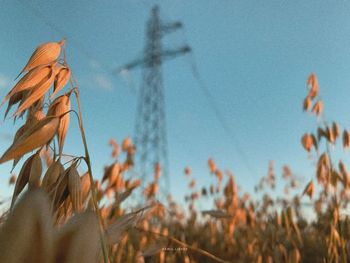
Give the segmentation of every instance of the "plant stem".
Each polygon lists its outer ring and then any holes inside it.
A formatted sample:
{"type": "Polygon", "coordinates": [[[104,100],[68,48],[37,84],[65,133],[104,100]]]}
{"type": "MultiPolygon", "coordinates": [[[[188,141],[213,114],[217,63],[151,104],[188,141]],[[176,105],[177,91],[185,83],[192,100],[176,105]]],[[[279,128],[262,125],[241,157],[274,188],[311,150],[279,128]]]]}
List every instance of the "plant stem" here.
{"type": "Polygon", "coordinates": [[[167,239],[178,245],[185,247],[189,249],[197,252],[207,257],[212,259],[217,262],[224,263],[228,263],[230,262],[217,257],[214,255],[206,251],[199,248],[196,248],[185,243],[175,238],[170,236],[164,235],[163,234],[147,230],[137,227],[136,228],[137,230],[159,236],[167,239]]]}
{"type": "Polygon", "coordinates": [[[77,88],[74,88],[74,93],[76,97],[78,109],[79,121],[79,126],[83,143],[84,147],[85,154],[85,158],[84,159],[87,165],[90,182],[90,188],[92,199],[93,205],[99,221],[100,231],[100,237],[104,260],[105,263],[108,263],[108,251],[105,238],[104,235],[104,226],[100,211],[98,205],[96,195],[97,197],[96,190],[94,180],[92,175],[92,171],[90,158],[88,150],[86,138],[85,133],[83,126],[83,122],[81,109],[79,96],[79,92],[77,88]]]}

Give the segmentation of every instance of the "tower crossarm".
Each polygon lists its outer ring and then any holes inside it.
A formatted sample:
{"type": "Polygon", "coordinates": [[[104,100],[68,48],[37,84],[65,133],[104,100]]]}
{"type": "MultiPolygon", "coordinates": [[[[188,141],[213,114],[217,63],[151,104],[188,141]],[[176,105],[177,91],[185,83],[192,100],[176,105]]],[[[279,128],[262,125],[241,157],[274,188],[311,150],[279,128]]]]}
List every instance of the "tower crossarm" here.
{"type": "MultiPolygon", "coordinates": [[[[147,56],[147,57],[139,59],[137,59],[127,64],[126,64],[118,69],[118,72],[121,72],[123,70],[130,70],[139,67],[144,67],[148,65],[150,65],[150,61],[153,60],[153,56],[147,56]]],[[[165,50],[161,52],[160,56],[164,59],[162,60],[175,58],[176,56],[191,52],[191,47],[187,45],[186,45],[179,48],[171,50],[165,50]]]]}
{"type": "Polygon", "coordinates": [[[174,23],[170,23],[162,24],[161,26],[161,30],[163,34],[171,33],[177,30],[178,29],[182,28],[183,26],[181,22],[172,22],[174,23]]]}

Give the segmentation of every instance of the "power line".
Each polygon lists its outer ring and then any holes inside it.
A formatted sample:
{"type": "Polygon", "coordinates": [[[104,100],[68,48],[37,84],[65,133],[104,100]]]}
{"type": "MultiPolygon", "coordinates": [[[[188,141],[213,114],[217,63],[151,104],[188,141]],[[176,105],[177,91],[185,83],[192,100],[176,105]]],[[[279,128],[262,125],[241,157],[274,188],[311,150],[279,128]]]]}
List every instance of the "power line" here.
{"type": "MultiPolygon", "coordinates": [[[[40,11],[36,8],[31,5],[30,5],[28,1],[24,1],[18,0],[17,2],[21,4],[24,9],[29,11],[30,12],[36,17],[42,21],[45,25],[61,35],[61,36],[66,37],[67,37],[68,39],[69,33],[61,28],[51,21],[40,11]]],[[[110,74],[111,74],[113,68],[109,66],[102,62],[90,53],[90,51],[84,47],[81,43],[73,38],[69,38],[70,43],[71,43],[73,47],[74,45],[78,51],[88,59],[91,61],[96,61],[103,70],[110,74]]]]}
{"type": "MultiPolygon", "coordinates": [[[[190,65],[191,71],[193,76],[197,82],[199,87],[203,93],[209,103],[210,107],[222,128],[228,137],[233,141],[236,153],[240,156],[243,161],[246,168],[250,172],[252,179],[257,173],[254,168],[251,164],[249,160],[248,156],[242,147],[241,147],[239,142],[234,133],[228,124],[218,105],[215,100],[208,87],[201,76],[198,70],[197,64],[194,55],[193,48],[189,58],[192,60],[188,61],[190,65]]],[[[182,27],[183,37],[185,38],[185,42],[188,42],[186,36],[185,29],[186,28],[182,27]]]]}
{"type": "MultiPolygon", "coordinates": [[[[204,95],[207,99],[211,108],[213,111],[218,121],[225,132],[227,136],[231,138],[235,145],[235,149],[238,155],[240,155],[244,162],[247,169],[251,174],[256,174],[255,169],[251,166],[246,153],[240,145],[238,141],[230,127],[227,123],[225,118],[221,112],[219,107],[215,101],[207,86],[199,73],[194,56],[192,49],[192,60],[190,63],[192,73],[204,95]]],[[[23,1],[17,0],[21,5],[26,7],[26,10],[29,10],[33,15],[42,20],[44,24],[56,32],[68,38],[69,34],[67,32],[56,25],[51,21],[41,12],[37,9],[32,6],[27,1],[23,1]]],[[[86,48],[73,38],[68,39],[77,49],[83,55],[90,60],[99,62],[98,63],[104,71],[115,76],[113,73],[114,70],[109,66],[102,62],[90,53],[86,48]]],[[[134,85],[129,82],[129,88],[134,85]]],[[[185,33],[184,36],[186,38],[185,33]]]]}

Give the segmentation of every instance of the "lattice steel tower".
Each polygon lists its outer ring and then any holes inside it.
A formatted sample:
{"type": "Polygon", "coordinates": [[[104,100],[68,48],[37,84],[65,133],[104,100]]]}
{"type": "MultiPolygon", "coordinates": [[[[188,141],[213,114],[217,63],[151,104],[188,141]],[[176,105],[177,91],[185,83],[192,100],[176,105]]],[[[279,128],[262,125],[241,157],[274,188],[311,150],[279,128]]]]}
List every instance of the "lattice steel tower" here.
{"type": "Polygon", "coordinates": [[[186,46],[173,50],[164,50],[161,43],[162,37],[166,34],[174,31],[182,27],[181,22],[163,23],[160,18],[158,6],[154,6],[151,12],[151,16],[146,26],[146,43],[144,49],[144,54],[142,58],[137,59],[121,68],[125,70],[130,70],[137,67],[142,67],[143,80],[138,99],[138,106],[137,110],[135,135],[136,155],[136,169],[140,174],[143,182],[149,182],[150,178],[153,178],[155,165],[159,164],[161,168],[161,177],[159,182],[162,194],[166,194],[169,187],[166,128],[165,109],[165,103],[163,83],[161,66],[163,61],[191,51],[190,47],[186,46]]]}

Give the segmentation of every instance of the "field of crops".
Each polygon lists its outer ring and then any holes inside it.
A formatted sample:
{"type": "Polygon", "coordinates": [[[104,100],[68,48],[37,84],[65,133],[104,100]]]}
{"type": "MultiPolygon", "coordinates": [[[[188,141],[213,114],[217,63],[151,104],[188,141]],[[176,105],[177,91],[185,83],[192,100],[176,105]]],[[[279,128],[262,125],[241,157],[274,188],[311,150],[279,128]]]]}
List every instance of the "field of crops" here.
{"type": "Polygon", "coordinates": [[[350,220],[345,214],[349,199],[350,176],[344,162],[333,158],[333,151],[347,149],[350,145],[350,132],[333,121],[325,120],[323,113],[324,108],[316,75],[312,73],[306,81],[307,91],[303,106],[307,118],[314,118],[319,127],[313,132],[301,135],[301,144],[315,160],[315,177],[305,185],[301,185],[289,167],[283,167],[282,179],[286,193],[292,190],[297,194],[292,198],[283,196],[275,197],[265,194],[269,188],[275,188],[277,177],[273,163],[269,164],[268,174],[257,183],[256,190],[264,197],[260,200],[253,199],[252,194],[239,191],[233,174],[218,167],[212,158],[208,158],[208,168],[217,183],[199,189],[189,167],[184,168],[184,177],[188,182],[186,205],[182,206],[169,195],[166,202],[158,202],[159,182],[163,168],[155,164],[153,180],[145,185],[138,179],[132,179],[128,173],[134,165],[135,147],[129,137],[119,144],[111,138],[111,144],[113,162],[106,165],[104,174],[100,181],[92,172],[88,142],[85,136],[83,118],[90,118],[81,111],[78,83],[70,69],[65,50],[67,45],[63,41],[44,43],[37,47],[22,70],[17,82],[4,99],[2,104],[7,103],[5,118],[12,114],[10,119],[24,124],[14,134],[14,141],[1,156],[0,163],[12,162],[17,175],[9,175],[13,195],[7,211],[1,215],[0,238],[0,262],[88,262],[242,262],[267,263],[274,262],[350,262],[350,220]],[[85,152],[81,156],[74,156],[64,152],[65,138],[70,129],[79,129],[85,152]],[[213,200],[212,209],[198,210],[196,204],[202,200],[213,200]],[[127,201],[134,195],[142,195],[144,201],[142,206],[127,201]],[[306,218],[302,211],[304,202],[310,204],[308,214],[313,214],[313,219],[306,218]],[[87,168],[86,173],[79,173],[78,168],[83,163],[87,168]],[[73,99],[77,108],[70,107],[73,99]]]}

